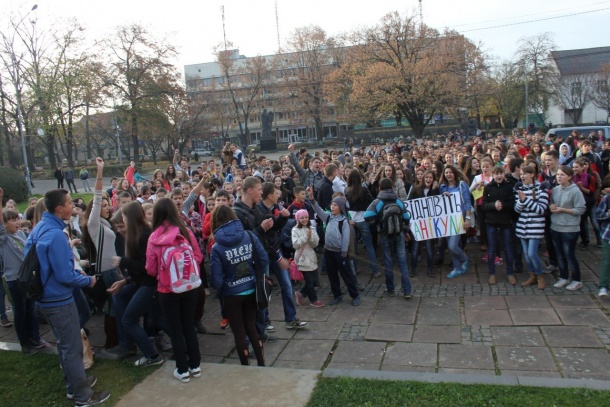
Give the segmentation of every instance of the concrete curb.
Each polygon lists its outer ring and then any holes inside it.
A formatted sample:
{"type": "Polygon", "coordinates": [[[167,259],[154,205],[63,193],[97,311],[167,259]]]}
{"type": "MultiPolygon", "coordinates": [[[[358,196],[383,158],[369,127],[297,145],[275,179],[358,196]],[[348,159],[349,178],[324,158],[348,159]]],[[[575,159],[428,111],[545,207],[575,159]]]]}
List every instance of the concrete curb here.
{"type": "Polygon", "coordinates": [[[521,386],[536,387],[561,388],[584,388],[595,390],[610,391],[610,381],[586,379],[552,378],[533,377],[523,376],[496,376],[469,374],[429,373],[353,370],[329,368],[323,371],[322,378],[334,378],[345,377],[378,380],[411,381],[430,383],[486,384],[491,385],[521,386]]]}

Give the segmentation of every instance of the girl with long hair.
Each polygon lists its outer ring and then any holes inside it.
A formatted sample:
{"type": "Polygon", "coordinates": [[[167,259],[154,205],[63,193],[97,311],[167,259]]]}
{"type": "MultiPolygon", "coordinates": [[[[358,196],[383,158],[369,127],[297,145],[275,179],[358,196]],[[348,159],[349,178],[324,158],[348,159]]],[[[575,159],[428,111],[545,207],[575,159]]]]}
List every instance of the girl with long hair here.
{"type": "MultiPolygon", "coordinates": [[[[493,179],[492,170],[494,166],[493,162],[490,158],[486,157],[481,162],[481,174],[475,176],[470,186],[470,192],[477,197],[475,201],[476,211],[476,215],[478,222],[477,227],[479,228],[480,234],[481,250],[487,252],[487,241],[485,221],[485,213],[482,209],[483,197],[482,199],[483,188],[493,179]]],[[[485,263],[487,262],[487,254],[480,260],[485,263]]],[[[495,261],[499,264],[499,256],[495,261]]]]}
{"type": "Polygon", "coordinates": [[[173,180],[177,177],[176,169],[175,169],[174,165],[170,164],[169,164],[166,169],[165,175],[164,177],[166,182],[170,187],[168,190],[169,192],[171,189],[171,185],[173,180]]]}
{"type": "MultiPolygon", "coordinates": [[[[421,242],[414,239],[412,243],[412,247],[411,268],[410,267],[411,276],[415,276],[417,272],[417,268],[419,253],[419,249],[421,245],[425,245],[427,258],[427,271],[428,277],[435,278],[435,274],[433,270],[434,262],[434,245],[437,239],[428,239],[421,242]]],[[[409,199],[416,199],[431,196],[438,195],[439,193],[434,171],[425,171],[420,182],[412,189],[409,199]]]]}
{"type": "Polygon", "coordinates": [[[169,247],[184,243],[190,245],[195,261],[198,266],[203,258],[195,236],[186,226],[179,214],[176,206],[170,198],[161,198],[155,204],[153,210],[153,232],[148,241],[146,256],[146,270],[149,275],[157,278],[157,288],[159,301],[168,323],[176,364],[173,376],[181,382],[190,382],[190,376],[201,377],[201,370],[200,366],[201,358],[197,336],[195,329],[195,311],[198,300],[198,290],[194,289],[179,293],[174,293],[171,287],[171,280],[168,269],[163,265],[163,251],[169,247]]]}

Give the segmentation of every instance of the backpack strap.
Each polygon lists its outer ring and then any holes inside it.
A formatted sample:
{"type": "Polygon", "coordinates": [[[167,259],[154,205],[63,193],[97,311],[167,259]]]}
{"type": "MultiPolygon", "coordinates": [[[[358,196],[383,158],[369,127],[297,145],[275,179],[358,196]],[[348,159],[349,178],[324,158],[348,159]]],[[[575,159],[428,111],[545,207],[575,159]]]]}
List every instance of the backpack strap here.
{"type": "Polygon", "coordinates": [[[101,261],[101,253],[103,252],[104,238],[104,230],[103,225],[100,221],[100,230],[98,238],[98,244],[97,248],[96,257],[95,274],[100,275],[103,270],[101,270],[102,266],[101,261]]]}

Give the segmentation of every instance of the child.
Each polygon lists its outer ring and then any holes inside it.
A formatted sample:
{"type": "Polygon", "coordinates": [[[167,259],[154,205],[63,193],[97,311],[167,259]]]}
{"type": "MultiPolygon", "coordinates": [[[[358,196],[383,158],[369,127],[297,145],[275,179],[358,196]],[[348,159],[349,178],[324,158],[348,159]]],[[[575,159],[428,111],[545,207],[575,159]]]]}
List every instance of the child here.
{"type": "Polygon", "coordinates": [[[297,224],[292,230],[292,241],[296,254],[294,260],[300,271],[303,272],[305,283],[301,290],[295,292],[295,301],[297,305],[304,305],[304,295],[309,299],[311,307],[320,308],[324,306],[323,302],[318,301],[316,292],[314,287],[315,279],[315,274],[317,267],[317,256],[314,250],[317,246],[319,242],[319,238],[314,227],[310,225],[308,212],[303,209],[296,212],[295,217],[297,224]]]}

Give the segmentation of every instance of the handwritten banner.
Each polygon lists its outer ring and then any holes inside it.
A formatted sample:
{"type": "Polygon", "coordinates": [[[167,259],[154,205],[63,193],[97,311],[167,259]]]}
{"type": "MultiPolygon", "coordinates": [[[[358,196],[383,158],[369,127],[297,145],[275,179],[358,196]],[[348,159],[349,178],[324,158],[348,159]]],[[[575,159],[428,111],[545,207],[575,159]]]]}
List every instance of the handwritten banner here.
{"type": "Polygon", "coordinates": [[[465,233],[463,222],[462,205],[459,192],[452,192],[448,196],[442,195],[432,196],[410,200],[405,202],[406,209],[411,216],[410,225],[411,230],[416,240],[421,241],[436,238],[457,235],[465,233]]]}

